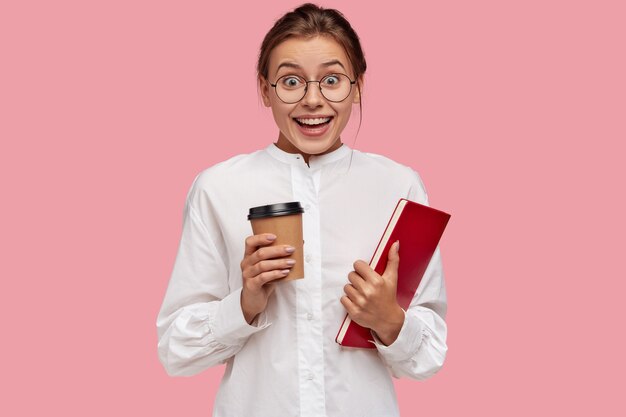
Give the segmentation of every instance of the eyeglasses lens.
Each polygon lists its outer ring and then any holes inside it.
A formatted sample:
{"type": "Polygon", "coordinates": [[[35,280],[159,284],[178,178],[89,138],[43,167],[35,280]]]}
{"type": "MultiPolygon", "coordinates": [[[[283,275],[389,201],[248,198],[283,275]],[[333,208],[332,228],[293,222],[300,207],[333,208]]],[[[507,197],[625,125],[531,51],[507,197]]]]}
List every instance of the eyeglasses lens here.
{"type": "MultiPolygon", "coordinates": [[[[328,100],[334,102],[339,102],[345,100],[350,93],[352,85],[350,80],[345,74],[331,74],[324,77],[319,83],[322,95],[328,100]]],[[[293,75],[287,75],[278,79],[276,83],[276,93],[281,100],[287,103],[295,103],[299,101],[305,96],[308,83],[301,77],[293,75]]]]}

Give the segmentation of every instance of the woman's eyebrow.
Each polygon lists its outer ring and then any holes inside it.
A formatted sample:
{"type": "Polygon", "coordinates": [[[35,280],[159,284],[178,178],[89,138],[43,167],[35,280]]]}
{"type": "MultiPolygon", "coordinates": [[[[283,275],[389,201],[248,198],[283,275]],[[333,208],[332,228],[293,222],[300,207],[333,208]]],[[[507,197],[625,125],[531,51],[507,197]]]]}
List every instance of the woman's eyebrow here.
{"type": "MultiPolygon", "coordinates": [[[[343,64],[338,60],[334,59],[320,64],[320,67],[329,67],[333,65],[340,65],[346,72],[346,70],[343,64]]],[[[297,64],[289,62],[282,62],[278,67],[276,73],[278,73],[278,70],[282,67],[286,67],[290,68],[301,69],[302,67],[297,64]]]]}

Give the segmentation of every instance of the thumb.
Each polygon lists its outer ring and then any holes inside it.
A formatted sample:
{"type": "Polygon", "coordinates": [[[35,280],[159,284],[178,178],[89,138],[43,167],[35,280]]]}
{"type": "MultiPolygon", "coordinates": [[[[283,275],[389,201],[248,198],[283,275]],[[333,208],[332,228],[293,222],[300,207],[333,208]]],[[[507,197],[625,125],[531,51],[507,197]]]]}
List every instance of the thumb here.
{"type": "Polygon", "coordinates": [[[397,281],[397,275],[399,264],[400,257],[399,256],[399,250],[400,242],[396,241],[391,246],[388,254],[388,258],[386,268],[383,275],[397,281]]]}

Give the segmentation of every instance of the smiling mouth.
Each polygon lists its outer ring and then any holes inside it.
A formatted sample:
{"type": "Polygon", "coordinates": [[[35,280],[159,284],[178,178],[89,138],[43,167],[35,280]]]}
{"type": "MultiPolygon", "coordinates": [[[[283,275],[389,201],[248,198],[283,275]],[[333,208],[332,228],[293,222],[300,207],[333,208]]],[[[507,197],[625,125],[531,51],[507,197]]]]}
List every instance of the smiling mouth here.
{"type": "Polygon", "coordinates": [[[295,120],[300,126],[307,127],[317,127],[329,124],[333,117],[324,117],[322,118],[317,118],[311,119],[313,118],[301,119],[296,118],[292,119],[295,120]]]}

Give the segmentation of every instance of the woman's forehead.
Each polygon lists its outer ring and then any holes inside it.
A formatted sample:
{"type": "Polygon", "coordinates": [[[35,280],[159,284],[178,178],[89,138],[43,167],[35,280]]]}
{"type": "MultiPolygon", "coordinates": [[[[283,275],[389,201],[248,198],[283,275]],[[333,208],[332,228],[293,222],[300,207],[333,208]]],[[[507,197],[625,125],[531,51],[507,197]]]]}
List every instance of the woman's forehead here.
{"type": "Polygon", "coordinates": [[[350,63],[342,46],[332,38],[327,36],[319,36],[310,38],[289,38],[278,45],[273,49],[270,55],[270,71],[274,73],[281,67],[285,66],[293,68],[299,67],[303,69],[313,70],[328,67],[332,64],[342,67],[347,71],[351,68],[350,63]]]}

